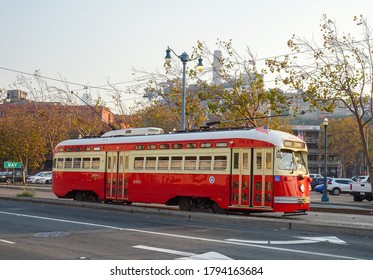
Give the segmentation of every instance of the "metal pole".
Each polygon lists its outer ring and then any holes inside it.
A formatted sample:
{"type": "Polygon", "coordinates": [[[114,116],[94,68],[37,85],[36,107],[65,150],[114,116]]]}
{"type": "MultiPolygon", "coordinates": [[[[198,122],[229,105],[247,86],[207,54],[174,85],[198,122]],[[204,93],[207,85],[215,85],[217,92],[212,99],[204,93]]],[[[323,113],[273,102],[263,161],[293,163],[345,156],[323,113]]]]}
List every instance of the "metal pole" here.
{"type": "Polygon", "coordinates": [[[329,202],[329,198],[327,194],[327,145],[327,124],[324,123],[325,132],[324,137],[324,183],[323,194],[321,200],[323,202],[329,202]]]}
{"type": "Polygon", "coordinates": [[[184,131],[185,129],[185,103],[186,79],[186,65],[187,61],[183,60],[182,61],[183,65],[183,69],[182,86],[182,100],[181,117],[181,130],[184,131]]]}

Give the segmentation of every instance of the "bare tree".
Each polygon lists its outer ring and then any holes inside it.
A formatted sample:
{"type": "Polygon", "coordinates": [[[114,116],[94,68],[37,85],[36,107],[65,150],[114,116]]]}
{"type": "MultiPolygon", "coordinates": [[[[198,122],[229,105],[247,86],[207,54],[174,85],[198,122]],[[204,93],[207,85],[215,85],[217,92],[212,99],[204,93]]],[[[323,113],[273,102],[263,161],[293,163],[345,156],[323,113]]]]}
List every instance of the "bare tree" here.
{"type": "Polygon", "coordinates": [[[348,109],[354,117],[359,132],[361,145],[371,174],[373,174],[373,167],[366,136],[366,128],[373,119],[373,85],[372,81],[373,69],[373,51],[371,31],[364,16],[354,17],[353,21],[356,25],[357,34],[362,37],[356,38],[348,33],[340,33],[335,22],[324,15],[320,24],[322,40],[322,44],[320,45],[295,36],[288,41],[288,45],[294,53],[286,56],[283,60],[278,58],[267,60],[267,64],[272,72],[277,74],[277,81],[300,91],[302,98],[310,103],[312,107],[331,112],[337,107],[342,107],[348,109]]]}

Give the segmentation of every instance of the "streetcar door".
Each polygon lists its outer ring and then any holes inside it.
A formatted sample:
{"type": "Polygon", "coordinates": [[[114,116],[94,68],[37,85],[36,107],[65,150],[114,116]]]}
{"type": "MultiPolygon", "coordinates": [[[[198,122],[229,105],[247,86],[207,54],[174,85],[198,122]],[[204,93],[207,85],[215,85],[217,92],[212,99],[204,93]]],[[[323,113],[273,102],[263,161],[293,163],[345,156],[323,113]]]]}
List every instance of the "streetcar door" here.
{"type": "Polygon", "coordinates": [[[274,150],[271,148],[254,148],[253,151],[253,184],[251,190],[252,193],[251,198],[251,205],[254,207],[272,207],[273,199],[273,182],[274,178],[273,169],[273,161],[274,150]]]}
{"type": "Polygon", "coordinates": [[[118,164],[118,178],[117,183],[118,181],[117,188],[117,198],[121,200],[127,200],[128,198],[128,179],[126,175],[126,171],[128,168],[129,163],[129,158],[124,151],[120,152],[119,151],[118,164]]]}
{"type": "Polygon", "coordinates": [[[106,167],[106,199],[110,199],[115,200],[117,199],[117,192],[118,172],[118,152],[108,152],[107,154],[106,167]]]}
{"type": "Polygon", "coordinates": [[[106,189],[106,199],[119,200],[125,200],[128,196],[127,183],[125,173],[126,167],[128,164],[128,155],[126,158],[125,152],[107,152],[107,160],[106,189]]]}
{"type": "Polygon", "coordinates": [[[250,200],[250,167],[251,149],[233,149],[232,168],[231,198],[231,202],[232,206],[241,207],[249,206],[250,200]]]}

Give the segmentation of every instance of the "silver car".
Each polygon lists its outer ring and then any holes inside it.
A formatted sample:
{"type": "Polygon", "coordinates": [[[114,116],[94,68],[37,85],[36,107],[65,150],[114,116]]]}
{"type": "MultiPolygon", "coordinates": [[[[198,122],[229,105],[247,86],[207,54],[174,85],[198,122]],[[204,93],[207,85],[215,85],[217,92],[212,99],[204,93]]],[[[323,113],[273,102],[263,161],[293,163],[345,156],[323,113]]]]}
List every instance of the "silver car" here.
{"type": "Polygon", "coordinates": [[[44,172],[40,172],[35,175],[31,176],[30,175],[27,179],[27,183],[31,183],[32,184],[36,183],[36,180],[43,177],[48,174],[52,174],[52,171],[42,171],[44,172]]]}

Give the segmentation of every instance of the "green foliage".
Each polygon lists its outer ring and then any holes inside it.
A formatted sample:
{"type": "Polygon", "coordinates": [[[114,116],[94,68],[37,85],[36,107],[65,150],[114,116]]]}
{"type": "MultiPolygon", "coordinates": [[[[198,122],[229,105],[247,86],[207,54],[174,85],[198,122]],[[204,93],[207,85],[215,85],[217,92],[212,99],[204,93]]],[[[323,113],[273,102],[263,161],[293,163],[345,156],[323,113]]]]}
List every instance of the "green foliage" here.
{"type": "Polygon", "coordinates": [[[45,160],[46,148],[46,140],[44,136],[44,131],[40,129],[40,125],[34,121],[33,114],[21,107],[16,106],[12,106],[8,108],[8,110],[4,111],[5,115],[0,120],[1,133],[0,138],[0,157],[5,160],[21,162],[27,169],[27,166],[32,167],[38,166],[45,160]]]}
{"type": "Polygon", "coordinates": [[[18,197],[34,197],[35,195],[35,193],[31,191],[24,189],[26,190],[24,190],[19,194],[15,195],[18,197]]]}

